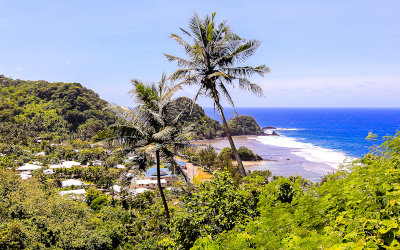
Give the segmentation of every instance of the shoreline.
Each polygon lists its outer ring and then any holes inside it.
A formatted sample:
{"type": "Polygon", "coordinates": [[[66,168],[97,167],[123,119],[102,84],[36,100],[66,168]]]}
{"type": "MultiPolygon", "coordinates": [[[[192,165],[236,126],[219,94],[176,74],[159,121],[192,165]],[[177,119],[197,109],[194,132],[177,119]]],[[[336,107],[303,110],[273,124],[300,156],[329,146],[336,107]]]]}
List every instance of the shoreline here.
{"type": "MultiPolygon", "coordinates": [[[[258,161],[243,162],[245,169],[250,171],[261,170],[270,170],[274,176],[283,176],[287,177],[295,175],[299,175],[308,180],[315,182],[320,181],[322,177],[337,170],[337,166],[345,156],[339,152],[318,147],[314,147],[310,144],[300,143],[296,144],[294,138],[281,136],[277,136],[271,141],[272,136],[264,136],[251,135],[247,136],[232,136],[236,147],[244,146],[250,149],[255,153],[261,156],[264,160],[258,161]],[[321,159],[316,157],[316,153],[321,153],[321,159]]],[[[230,147],[227,138],[219,138],[217,139],[192,141],[193,144],[202,145],[210,145],[215,148],[218,152],[225,147],[230,147]]]]}

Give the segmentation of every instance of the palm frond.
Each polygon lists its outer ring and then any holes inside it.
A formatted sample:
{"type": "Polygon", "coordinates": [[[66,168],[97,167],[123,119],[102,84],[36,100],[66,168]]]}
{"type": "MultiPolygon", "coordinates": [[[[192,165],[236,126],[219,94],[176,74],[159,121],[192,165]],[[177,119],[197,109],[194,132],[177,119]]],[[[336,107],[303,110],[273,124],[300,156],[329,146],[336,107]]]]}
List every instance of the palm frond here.
{"type": "Polygon", "coordinates": [[[175,130],[175,128],[168,126],[166,126],[160,131],[156,133],[152,136],[154,140],[161,141],[165,141],[169,139],[171,135],[175,130]]]}
{"type": "Polygon", "coordinates": [[[222,67],[221,70],[222,71],[226,72],[227,74],[237,78],[244,78],[249,77],[255,74],[257,74],[263,76],[264,76],[264,74],[269,72],[269,70],[265,65],[261,65],[263,66],[253,67],[248,66],[240,67],[222,67]]]}
{"type": "Polygon", "coordinates": [[[224,81],[225,80],[231,82],[232,79],[231,76],[228,75],[222,72],[218,71],[214,72],[206,77],[210,78],[208,79],[212,79],[214,77],[222,77],[224,81]]]}
{"type": "Polygon", "coordinates": [[[190,75],[193,71],[192,69],[186,68],[181,68],[179,69],[172,74],[170,75],[169,79],[174,80],[176,80],[184,78],[190,75]]]}
{"type": "Polygon", "coordinates": [[[246,60],[253,55],[260,45],[260,42],[257,40],[251,40],[242,44],[235,48],[235,49],[231,54],[236,61],[240,63],[246,60]]]}
{"type": "Polygon", "coordinates": [[[177,61],[178,68],[179,67],[197,67],[197,65],[193,62],[187,60],[176,56],[174,56],[167,54],[164,53],[163,55],[166,57],[169,62],[177,61]]]}
{"type": "Polygon", "coordinates": [[[263,96],[264,96],[263,91],[263,89],[258,84],[252,83],[247,79],[245,78],[240,78],[239,81],[239,87],[242,89],[251,91],[251,92],[260,97],[263,96]]]}
{"type": "Polygon", "coordinates": [[[220,92],[222,92],[225,97],[228,101],[229,103],[234,109],[235,111],[235,106],[233,101],[228,91],[222,82],[219,82],[218,87],[220,88],[220,92]]]}
{"type": "Polygon", "coordinates": [[[171,34],[170,37],[171,38],[177,42],[177,43],[183,47],[184,47],[186,53],[192,53],[193,48],[183,39],[179,36],[175,34],[171,34]]]}

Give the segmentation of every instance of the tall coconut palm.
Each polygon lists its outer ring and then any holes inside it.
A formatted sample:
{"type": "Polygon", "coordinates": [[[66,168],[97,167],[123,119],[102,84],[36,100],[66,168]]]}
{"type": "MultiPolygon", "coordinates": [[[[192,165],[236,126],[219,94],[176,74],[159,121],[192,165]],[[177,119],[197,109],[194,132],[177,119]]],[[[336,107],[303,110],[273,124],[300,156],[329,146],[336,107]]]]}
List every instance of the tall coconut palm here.
{"type": "Polygon", "coordinates": [[[269,68],[263,65],[257,67],[245,66],[236,66],[253,55],[261,43],[256,40],[246,40],[233,33],[225,21],[216,25],[214,19],[215,13],[202,19],[195,13],[189,23],[189,30],[179,29],[192,41],[188,42],[176,34],[171,34],[171,38],[184,48],[187,59],[171,55],[164,54],[168,60],[177,62],[179,69],[171,75],[171,79],[177,80],[181,80],[183,84],[192,85],[198,85],[199,89],[194,99],[197,100],[199,95],[203,95],[212,98],[217,109],[221,117],[226,134],[237,161],[240,173],[244,177],[246,174],[242,163],[228,129],[228,127],[221,103],[221,95],[223,95],[234,108],[234,103],[227,89],[227,85],[238,85],[240,89],[248,90],[259,96],[263,95],[262,88],[258,85],[249,81],[248,77],[257,74],[262,76],[269,72],[269,68]]]}
{"type": "Polygon", "coordinates": [[[161,184],[160,173],[160,158],[163,157],[171,162],[177,150],[188,146],[187,136],[189,136],[188,129],[180,129],[177,125],[178,117],[171,117],[171,113],[174,103],[172,97],[175,92],[180,89],[180,85],[172,86],[168,83],[164,74],[161,81],[157,84],[153,84],[147,85],[136,79],[132,80],[133,88],[130,93],[135,100],[137,107],[133,110],[120,107],[112,107],[112,110],[120,117],[123,124],[116,125],[112,127],[111,131],[103,133],[103,135],[99,135],[100,139],[108,141],[115,144],[123,145],[127,145],[130,150],[146,154],[155,156],[157,169],[157,179],[158,189],[164,206],[166,218],[169,222],[170,217],[169,210],[161,184]]]}

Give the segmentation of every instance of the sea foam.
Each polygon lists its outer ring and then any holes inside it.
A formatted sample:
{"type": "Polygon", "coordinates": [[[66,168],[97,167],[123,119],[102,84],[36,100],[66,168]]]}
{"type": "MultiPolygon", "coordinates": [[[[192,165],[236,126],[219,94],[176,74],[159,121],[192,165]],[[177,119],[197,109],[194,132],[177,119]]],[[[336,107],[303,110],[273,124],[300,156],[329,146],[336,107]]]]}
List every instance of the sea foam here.
{"type": "Polygon", "coordinates": [[[339,165],[352,159],[348,156],[342,152],[335,150],[320,147],[314,145],[310,143],[300,142],[294,138],[283,136],[258,136],[256,139],[264,144],[279,147],[289,148],[291,153],[294,154],[311,162],[327,164],[336,169],[337,169],[339,165]]]}
{"type": "Polygon", "coordinates": [[[304,130],[306,129],[294,128],[277,128],[272,130],[285,131],[293,131],[304,130]]]}

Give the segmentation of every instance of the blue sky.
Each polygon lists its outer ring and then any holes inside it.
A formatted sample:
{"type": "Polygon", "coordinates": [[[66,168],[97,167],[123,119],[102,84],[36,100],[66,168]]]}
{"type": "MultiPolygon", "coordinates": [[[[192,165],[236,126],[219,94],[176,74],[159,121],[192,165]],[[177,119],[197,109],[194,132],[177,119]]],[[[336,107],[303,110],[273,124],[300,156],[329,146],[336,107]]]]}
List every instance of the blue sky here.
{"type": "MultiPolygon", "coordinates": [[[[231,91],[236,106],[241,107],[400,107],[400,1],[356,1],[324,1],[318,0],[290,1],[286,0],[274,1],[171,1],[130,1],[72,0],[66,1],[56,0],[42,1],[0,0],[0,73],[8,77],[31,80],[78,82],[99,93],[102,98],[120,105],[135,106],[127,93],[131,87],[129,79],[136,78],[148,82],[160,80],[162,72],[172,73],[177,66],[167,61],[161,53],[166,53],[183,56],[183,50],[168,37],[170,33],[179,33],[178,27],[186,27],[194,12],[198,12],[201,17],[216,10],[218,21],[226,20],[235,32],[245,38],[261,40],[262,44],[255,55],[244,64],[253,66],[265,64],[271,68],[271,73],[262,78],[258,77],[250,79],[263,87],[266,98],[259,98],[235,88],[231,91]]],[[[192,98],[196,88],[187,88],[181,94],[192,98]]],[[[200,105],[212,106],[211,100],[201,98],[200,105]]]]}

